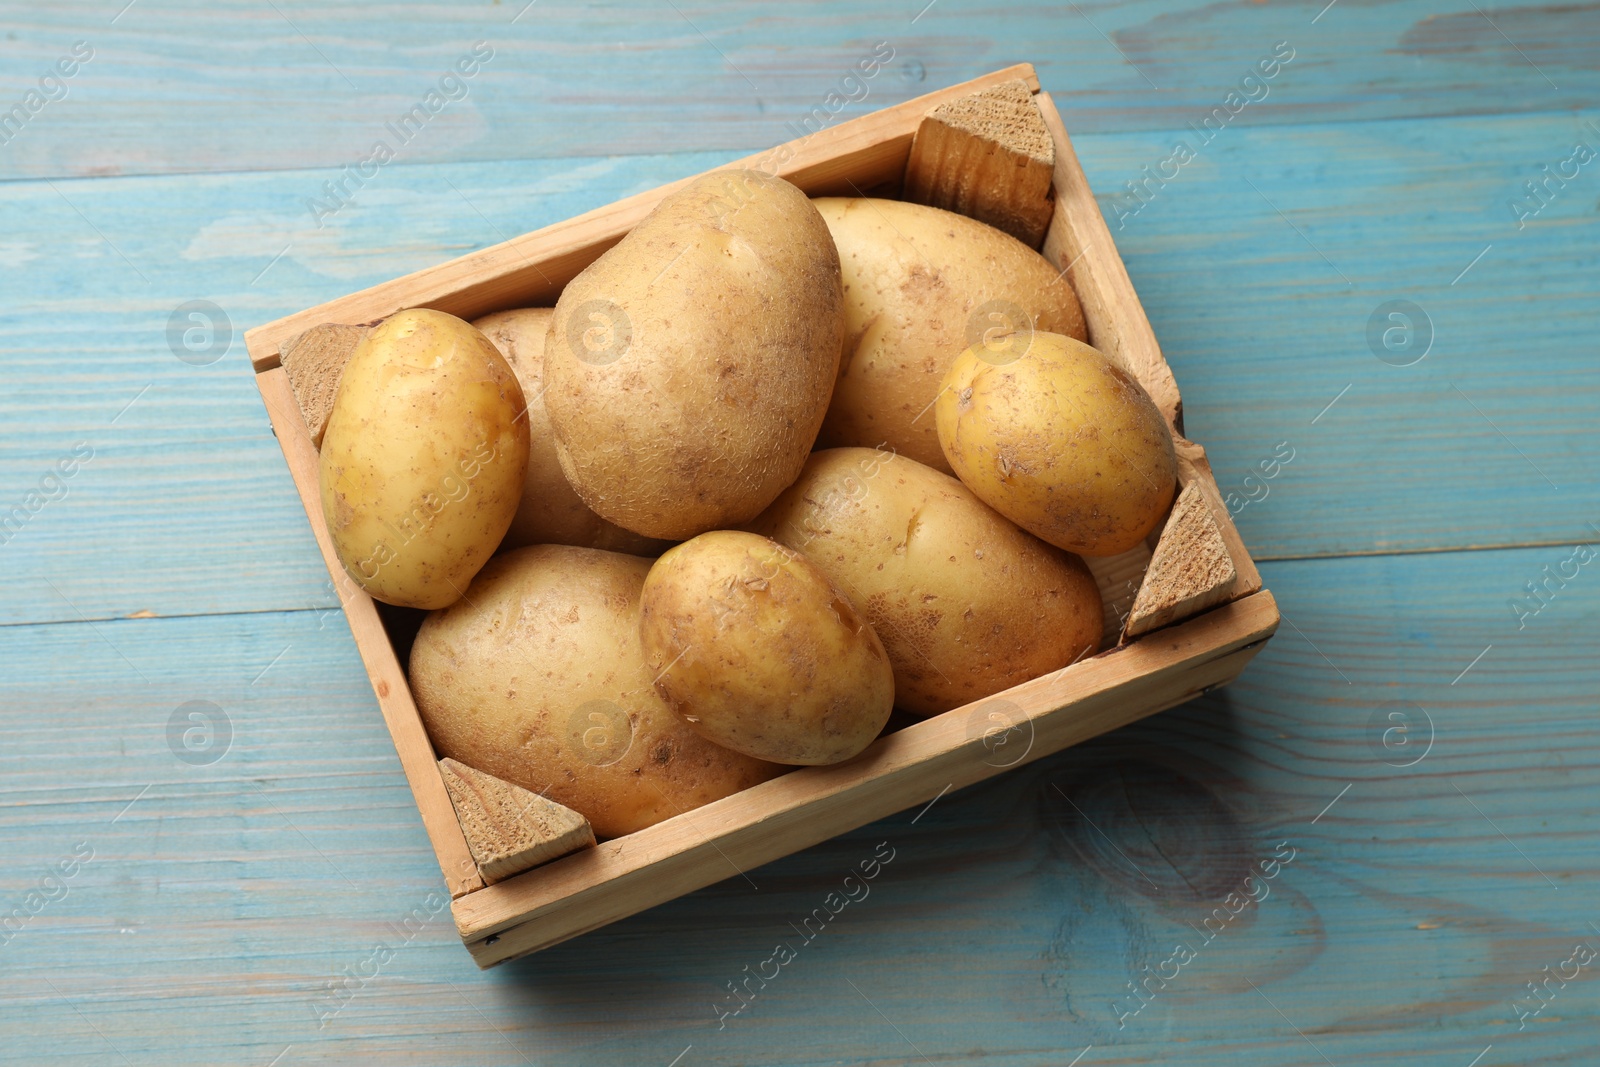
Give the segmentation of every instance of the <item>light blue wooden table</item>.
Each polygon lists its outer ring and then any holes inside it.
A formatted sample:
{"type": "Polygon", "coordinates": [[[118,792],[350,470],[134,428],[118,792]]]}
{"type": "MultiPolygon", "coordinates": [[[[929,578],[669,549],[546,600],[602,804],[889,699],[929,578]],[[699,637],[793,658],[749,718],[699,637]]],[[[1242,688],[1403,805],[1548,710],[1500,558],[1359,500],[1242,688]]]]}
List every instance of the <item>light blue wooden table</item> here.
{"type": "Polygon", "coordinates": [[[1600,565],[1597,332],[1600,309],[1600,8],[1521,2],[1154,0],[1118,3],[568,4],[565,0],[329,6],[298,0],[8,3],[0,7],[0,576],[0,1062],[21,1064],[858,1065],[1478,1065],[1599,1063],[1600,565]],[[775,143],[875,48],[894,56],[847,111],[857,114],[1024,59],[1057,98],[1103,206],[1170,153],[1282,41],[1294,56],[1208,144],[1114,233],[1184,392],[1188,432],[1207,447],[1286,624],[1238,684],[1128,729],[760,870],[491,973],[477,972],[439,907],[439,874],[244,360],[243,329],[775,143]],[[715,1004],[880,841],[896,856],[872,888],[738,1015],[719,1022],[715,1004]],[[432,89],[444,105],[389,163],[354,185],[344,170],[432,89]],[[1294,456],[1269,482],[1247,475],[1284,448],[1294,456]],[[440,82],[481,41],[472,77],[440,82]],[[329,212],[326,183],[345,180],[346,202],[329,212]]]}

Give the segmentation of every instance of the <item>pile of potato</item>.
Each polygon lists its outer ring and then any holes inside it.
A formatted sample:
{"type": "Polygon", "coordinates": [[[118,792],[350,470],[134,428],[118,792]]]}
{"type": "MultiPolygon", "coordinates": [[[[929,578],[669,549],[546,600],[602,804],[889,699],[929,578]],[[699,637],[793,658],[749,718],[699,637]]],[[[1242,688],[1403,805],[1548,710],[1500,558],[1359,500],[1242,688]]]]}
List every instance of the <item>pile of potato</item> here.
{"type": "Polygon", "coordinates": [[[602,838],[623,835],[802,765],[830,764],[856,756],[884,730],[892,711],[930,717],[1065,666],[1099,647],[1103,612],[1095,582],[1077,554],[1114,555],[1135,546],[1160,523],[1175,496],[1176,458],[1164,417],[1134,379],[1087,344],[1081,305],[1063,276],[1033,249],[987,225],[939,209],[880,199],[809,198],[789,183],[752,171],[724,171],[688,183],[569,284],[553,309],[504,310],[471,324],[432,309],[402,310],[367,333],[343,372],[321,448],[324,517],[345,570],[377,600],[429,610],[409,657],[412,690],[438,752],[579,810],[602,838]]]}

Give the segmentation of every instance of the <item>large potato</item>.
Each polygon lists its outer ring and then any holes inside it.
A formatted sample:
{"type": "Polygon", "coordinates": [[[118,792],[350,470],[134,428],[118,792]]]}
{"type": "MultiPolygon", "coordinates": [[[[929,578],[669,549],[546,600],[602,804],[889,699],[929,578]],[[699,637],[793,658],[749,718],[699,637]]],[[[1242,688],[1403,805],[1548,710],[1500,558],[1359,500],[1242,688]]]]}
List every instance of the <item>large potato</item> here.
{"type": "Polygon", "coordinates": [[[647,556],[659,555],[670,543],[641,536],[610,523],[590,510],[570,485],[561,469],[545,404],[544,356],[546,337],[552,309],[536,308],[495,312],[472,322],[498,349],[510,365],[526,398],[530,441],[528,467],[518,509],[502,546],[507,548],[536,544],[565,544],[647,556]]]}
{"type": "Polygon", "coordinates": [[[985,505],[957,480],[900,455],[863,448],[842,448],[815,452],[800,478],[750,528],[805,554],[855,603],[882,640],[893,667],[897,705],[925,717],[968,703],[1064,666],[1096,650],[1101,635],[1102,609],[1096,584],[1082,561],[1021,531],[985,505]]]}
{"type": "Polygon", "coordinates": [[[605,519],[650,538],[681,539],[753,518],[796,477],[813,445],[837,372],[843,326],[838,258],[826,227],[806,196],[789,183],[750,170],[708,174],[667,198],[627,236],[568,284],[556,305],[545,355],[546,402],[562,468],[583,501],[605,519]]]}
{"type": "Polygon", "coordinates": [[[651,569],[641,597],[640,634],[645,657],[655,675],[656,688],[696,731],[714,742],[756,757],[782,763],[812,765],[838,763],[859,753],[880,734],[894,704],[893,674],[883,646],[868,624],[812,561],[778,543],[749,533],[716,530],[667,551],[651,569]]]}
{"type": "Polygon", "coordinates": [[[1087,338],[1085,322],[1077,296],[1059,271],[1039,254],[1010,235],[962,215],[915,203],[861,198],[821,198],[814,201],[837,245],[844,279],[846,338],[838,383],[818,445],[886,447],[936,469],[949,472],[935,429],[932,407],[949,366],[959,352],[975,343],[1001,344],[1012,329],[1028,327],[1087,338]]]}
{"type": "Polygon", "coordinates": [[[410,679],[416,702],[438,753],[544,795],[585,815],[599,837],[619,837],[773,777],[780,769],[707,742],[682,722],[657,694],[639,648],[638,600],[651,561],[614,553],[566,546],[533,546],[501,554],[484,568],[460,603],[426,617],[410,655],[410,679]]]}
{"type": "Polygon", "coordinates": [[[323,514],[339,559],[349,576],[376,599],[401,606],[434,609],[454,602],[500,543],[517,508],[528,458],[529,441],[524,398],[512,371],[489,340],[463,320],[438,311],[411,308],[390,316],[362,338],[341,376],[321,447],[319,477],[323,514]]]}
{"type": "Polygon", "coordinates": [[[1159,409],[1134,378],[1087,344],[1056,334],[1038,333],[999,353],[976,346],[962,353],[953,364],[935,409],[940,441],[955,472],[978,497],[1027,530],[1053,545],[1085,555],[1110,556],[1132,549],[1162,521],[1176,493],[1177,464],[1171,433],[1159,409]]]}

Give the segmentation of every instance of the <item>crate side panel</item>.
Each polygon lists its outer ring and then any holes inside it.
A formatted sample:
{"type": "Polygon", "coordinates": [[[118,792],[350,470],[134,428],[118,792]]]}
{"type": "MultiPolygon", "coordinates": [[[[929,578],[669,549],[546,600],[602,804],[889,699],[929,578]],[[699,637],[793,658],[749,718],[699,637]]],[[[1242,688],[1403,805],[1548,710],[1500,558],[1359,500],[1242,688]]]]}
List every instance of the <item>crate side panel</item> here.
{"type": "Polygon", "coordinates": [[[481,888],[484,884],[469,850],[438,769],[436,758],[409,689],[408,682],[373,601],[351,581],[338,561],[322,514],[318,470],[318,454],[303,423],[285,372],[277,367],[255,376],[276,433],[361,656],[452,897],[481,888]]]}
{"type": "MultiPolygon", "coordinates": [[[[699,174],[620,201],[578,217],[251,329],[245,337],[252,363],[258,371],[277,365],[281,344],[324,322],[353,323],[373,321],[405,307],[425,306],[470,319],[490,311],[519,306],[545,306],[553,302],[567,282],[637,224],[663,197],[697,179],[699,174]]],[[[848,121],[712,170],[755,168],[784,177],[812,195],[861,195],[865,190],[900,181],[916,127],[925,112],[940,103],[995,84],[1019,78],[1036,91],[1039,83],[1030,64],[1021,64],[848,121]]]]}
{"type": "Polygon", "coordinates": [[[881,738],[861,756],[842,765],[802,769],[597,848],[459,899],[454,909],[463,937],[474,941],[548,911],[570,912],[573,923],[581,921],[582,900],[617,879],[626,879],[624,891],[635,911],[693,888],[735,874],[737,869],[768,861],[934,796],[944,786],[969,784],[1007,769],[984,744],[995,711],[1033,739],[1024,758],[1037,758],[1150,713],[1166,696],[1177,696],[1184,673],[1269,637],[1279,617],[1271,595],[1263,592],[1162,632],[1160,640],[1134,643],[881,738]]]}
{"type": "MultiPolygon", "coordinates": [[[[1181,660],[1164,669],[1142,672],[1031,721],[1033,732],[1024,755],[1014,760],[982,745],[983,731],[969,731],[965,720],[994,700],[954,713],[961,721],[940,740],[941,747],[913,768],[871,776],[852,788],[787,809],[716,836],[705,836],[705,846],[680,852],[568,896],[555,903],[508,919],[495,933],[463,930],[463,939],[481,967],[538,950],[723,879],[753,867],[928,800],[947,789],[964,787],[1188,700],[1237,677],[1269,633],[1259,632],[1246,644],[1233,643],[1205,658],[1181,660]]],[[[475,894],[457,901],[458,926],[472,905],[475,894]]]]}
{"type": "Polygon", "coordinates": [[[1050,94],[1041,92],[1035,96],[1055,143],[1055,215],[1044,241],[1043,254],[1057,267],[1065,270],[1079,296],[1089,327],[1089,343],[1132,372],[1153,398],[1175,431],[1182,433],[1181,396],[1079,162],[1050,94]]]}

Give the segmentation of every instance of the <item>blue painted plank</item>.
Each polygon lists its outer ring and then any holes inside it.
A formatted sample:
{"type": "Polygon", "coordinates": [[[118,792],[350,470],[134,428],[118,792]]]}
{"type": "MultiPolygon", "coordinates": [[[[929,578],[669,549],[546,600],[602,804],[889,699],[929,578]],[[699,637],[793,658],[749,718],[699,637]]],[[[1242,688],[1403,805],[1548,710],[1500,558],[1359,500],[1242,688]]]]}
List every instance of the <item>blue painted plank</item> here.
{"type": "Polygon", "coordinates": [[[1597,1015],[1591,964],[1519,1032],[1516,1010],[1532,1003],[1525,985],[1590,943],[1600,765],[1592,702],[1600,677],[1585,635],[1600,621],[1600,586],[1586,565],[1520,631],[1506,601],[1566,553],[1526,550],[1268,563],[1263,570],[1290,620],[1236,685],[1117,733],[781,861],[715,887],[491,973],[478,975],[429,896],[439,880],[361,668],[340,618],[304,612],[0,628],[7,745],[0,752],[0,913],[12,911],[74,847],[94,854],[0,949],[0,1037],[16,1062],[165,1064],[350,1062],[587,1065],[658,1063],[803,1065],[959,1062],[1031,1067],[1108,1064],[1362,1063],[1466,1064],[1492,1043],[1484,1063],[1587,1064],[1597,1015]],[[201,733],[186,764],[167,742],[171,714],[189,700],[214,701],[233,729],[227,753],[211,764],[201,733]],[[847,905],[808,943],[794,931],[882,841],[895,851],[863,899],[847,905]],[[799,952],[735,1015],[728,990],[786,938],[799,952]],[[1180,942],[1194,952],[1135,1015],[1127,983],[1164,970],[1180,942]],[[1264,898],[1229,914],[1228,894],[1239,889],[1264,898]],[[349,971],[348,997],[329,998],[327,985],[349,971]],[[1262,862],[1294,853],[1262,879],[1262,862]]]}
{"type": "MultiPolygon", "coordinates": [[[[1209,447],[1220,484],[1243,505],[1237,519],[1252,551],[1266,558],[1568,541],[1594,534],[1596,381],[1587,352],[1594,310],[1593,164],[1520,231],[1507,205],[1525,179],[1588,129],[1582,116],[1547,115],[1224,131],[1144,207],[1117,225],[1125,183],[1170,154],[1176,133],[1079,137],[1078,148],[1185,395],[1188,433],[1209,447]],[[1380,361],[1367,344],[1368,319],[1392,299],[1424,308],[1437,338],[1425,359],[1405,368],[1380,361]],[[1285,441],[1295,458],[1268,482],[1257,471],[1285,441]]],[[[0,310],[1,397],[0,516],[44,491],[0,552],[9,583],[0,623],[294,608],[334,602],[246,365],[239,333],[250,326],[699,170],[725,158],[723,154],[390,168],[320,229],[305,206],[328,172],[12,184],[12,302],[0,310]],[[234,335],[228,354],[207,367],[184,362],[183,330],[169,336],[175,309],[199,299],[223,308],[234,335]],[[58,485],[49,472],[81,443],[95,457],[58,485]]]]}
{"type": "Polygon", "coordinates": [[[92,3],[78,0],[11,11],[0,47],[0,100],[11,109],[81,40],[94,56],[61,83],[47,82],[33,112],[0,145],[0,178],[337,167],[359,161],[390,123],[440,92],[418,133],[392,145],[410,163],[702,150],[758,150],[780,141],[815,108],[841,107],[846,115],[900,101],[1025,59],[1037,65],[1044,86],[1061,95],[1070,127],[1085,132],[1175,128],[1216,108],[1278,41],[1290,42],[1298,57],[1239,121],[1270,124],[1569,109],[1593,105],[1600,93],[1600,19],[1591,5],[1554,7],[1532,0],[1505,0],[1489,7],[1418,0],[1275,4],[1158,0],[1075,6],[1039,0],[1008,4],[823,2],[785,8],[731,4],[392,4],[378,17],[364,7],[314,4],[92,3]],[[441,83],[480,40],[494,53],[467,80],[441,83]],[[871,79],[847,81],[859,62],[893,54],[871,79]]]}
{"type": "Polygon", "coordinates": [[[9,594],[0,606],[0,623],[114,617],[148,611],[163,615],[323,606],[337,604],[249,370],[241,334],[247,328],[714,165],[721,154],[399,169],[320,229],[302,204],[325,176],[315,173],[16,184],[9,187],[15,225],[9,234],[11,300],[0,311],[0,362],[7,384],[0,396],[0,555],[9,594]],[[181,310],[197,300],[212,310],[191,312],[181,310]]]}
{"type": "Polygon", "coordinates": [[[1254,555],[1267,558],[1586,540],[1598,534],[1600,474],[1594,466],[1600,393],[1589,336],[1600,302],[1595,288],[1600,159],[1568,168],[1572,181],[1552,183],[1545,204],[1528,196],[1525,184],[1572,161],[1576,144],[1600,155],[1600,112],[1545,117],[1457,119],[1263,130],[1225,128],[1206,144],[1195,131],[1085,139],[1084,165],[1184,396],[1187,434],[1207,446],[1222,490],[1236,495],[1237,522],[1254,555]],[[1169,183],[1127,192],[1149,167],[1177,173],[1169,183]],[[1199,154],[1183,166],[1167,165],[1180,142],[1199,154]],[[1273,456],[1293,451],[1294,460],[1279,471],[1273,456]]]}

